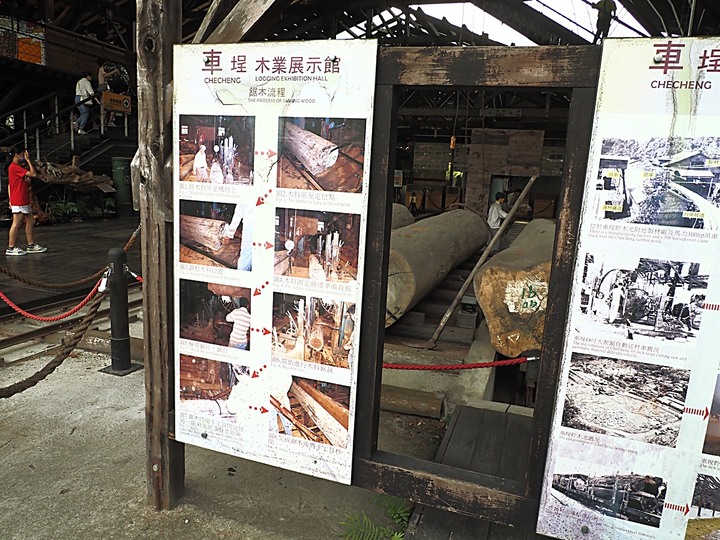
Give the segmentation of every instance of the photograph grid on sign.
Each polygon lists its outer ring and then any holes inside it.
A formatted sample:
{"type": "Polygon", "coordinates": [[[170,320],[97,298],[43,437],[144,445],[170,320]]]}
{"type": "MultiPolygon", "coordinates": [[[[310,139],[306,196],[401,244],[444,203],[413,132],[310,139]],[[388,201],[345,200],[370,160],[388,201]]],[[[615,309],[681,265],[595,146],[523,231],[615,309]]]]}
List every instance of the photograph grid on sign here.
{"type": "Polygon", "coordinates": [[[180,284],[180,323],[179,334],[181,338],[203,343],[243,350],[250,350],[251,306],[251,288],[181,279],[180,284]]]}
{"type": "Polygon", "coordinates": [[[575,353],[572,356],[562,417],[562,426],[574,429],[613,436],[656,445],[674,447],[679,433],[691,371],[651,364],[575,353]]]}
{"type": "Polygon", "coordinates": [[[278,180],[277,185],[281,188],[354,193],[362,192],[365,153],[364,147],[365,141],[366,123],[364,119],[330,118],[298,118],[280,118],[278,149],[279,148],[278,180]]]}
{"type": "Polygon", "coordinates": [[[595,206],[598,218],[627,223],[711,230],[720,230],[720,137],[689,138],[685,137],[654,137],[647,140],[640,140],[621,138],[607,138],[603,140],[597,175],[595,206]]]}
{"type": "Polygon", "coordinates": [[[255,118],[250,116],[179,115],[179,162],[177,163],[180,181],[227,185],[253,185],[255,132],[255,118]]]}
{"type": "Polygon", "coordinates": [[[581,284],[580,308],[575,323],[577,332],[581,334],[607,337],[641,343],[656,343],[663,340],[681,343],[695,340],[700,330],[709,277],[704,266],[699,263],[634,257],[623,254],[609,254],[589,253],[585,256],[581,284]]]}
{"type": "Polygon", "coordinates": [[[355,214],[285,208],[276,208],[275,261],[274,274],[323,282],[348,282],[357,280],[359,257],[360,216],[355,214]]]}
{"type": "Polygon", "coordinates": [[[252,271],[252,256],[253,218],[254,204],[239,202],[234,204],[218,202],[181,200],[179,220],[179,262],[203,266],[216,267],[252,271]]]}
{"type": "Polygon", "coordinates": [[[349,368],[355,353],[355,338],[357,331],[355,324],[355,303],[284,293],[275,293],[273,303],[273,354],[282,357],[342,368],[349,368]]]}

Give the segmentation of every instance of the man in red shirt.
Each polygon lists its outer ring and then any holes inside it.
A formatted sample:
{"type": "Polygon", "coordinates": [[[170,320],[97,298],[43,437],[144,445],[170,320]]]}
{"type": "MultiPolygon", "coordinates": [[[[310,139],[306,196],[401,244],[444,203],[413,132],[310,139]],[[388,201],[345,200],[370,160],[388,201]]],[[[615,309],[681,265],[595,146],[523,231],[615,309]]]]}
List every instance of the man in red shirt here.
{"type": "Polygon", "coordinates": [[[8,167],[8,182],[9,202],[13,216],[13,220],[9,233],[9,244],[6,252],[6,256],[18,256],[30,253],[43,253],[47,248],[34,243],[33,236],[34,218],[32,214],[29,188],[30,176],[37,175],[27,150],[11,150],[12,160],[8,167]],[[25,223],[25,232],[28,244],[25,250],[16,246],[17,235],[24,221],[25,223]],[[28,170],[23,166],[27,164],[28,170]]]}

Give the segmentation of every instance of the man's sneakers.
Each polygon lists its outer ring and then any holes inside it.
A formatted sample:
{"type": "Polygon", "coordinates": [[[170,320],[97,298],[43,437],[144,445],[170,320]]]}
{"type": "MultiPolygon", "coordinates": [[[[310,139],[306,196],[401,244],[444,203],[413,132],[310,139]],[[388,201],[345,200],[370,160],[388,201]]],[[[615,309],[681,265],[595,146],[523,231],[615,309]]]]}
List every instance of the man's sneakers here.
{"type": "Polygon", "coordinates": [[[42,246],[35,243],[31,244],[26,247],[26,252],[29,253],[41,253],[47,251],[47,247],[42,246]]]}
{"type": "Polygon", "coordinates": [[[21,256],[25,255],[29,253],[41,253],[47,251],[46,247],[35,244],[30,244],[24,249],[17,247],[8,247],[6,250],[6,256],[21,256]]]}

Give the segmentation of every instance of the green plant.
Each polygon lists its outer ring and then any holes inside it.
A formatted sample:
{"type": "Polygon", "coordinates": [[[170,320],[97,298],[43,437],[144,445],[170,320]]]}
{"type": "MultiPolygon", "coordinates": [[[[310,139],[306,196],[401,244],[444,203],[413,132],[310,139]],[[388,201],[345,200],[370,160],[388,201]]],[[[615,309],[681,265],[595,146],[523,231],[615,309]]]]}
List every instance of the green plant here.
{"type": "Polygon", "coordinates": [[[383,507],[385,516],[393,522],[395,526],[385,526],[376,523],[363,512],[359,514],[346,514],[346,521],[340,522],[344,529],[342,537],[348,540],[404,540],[404,532],[408,524],[412,508],[410,504],[403,500],[387,496],[380,496],[374,501],[383,507]]]}
{"type": "Polygon", "coordinates": [[[74,215],[81,213],[78,206],[75,202],[69,200],[61,199],[52,195],[47,205],[47,212],[51,214],[54,219],[60,221],[66,221],[74,215]]]}

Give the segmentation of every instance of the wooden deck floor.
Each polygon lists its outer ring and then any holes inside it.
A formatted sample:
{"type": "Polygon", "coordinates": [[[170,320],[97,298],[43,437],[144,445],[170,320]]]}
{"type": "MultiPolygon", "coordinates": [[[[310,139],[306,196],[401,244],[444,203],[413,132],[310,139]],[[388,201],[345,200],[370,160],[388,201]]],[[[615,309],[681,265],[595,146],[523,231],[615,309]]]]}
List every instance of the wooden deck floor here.
{"type": "MultiPolygon", "coordinates": [[[[443,464],[523,482],[530,441],[530,430],[532,417],[522,413],[527,409],[498,403],[488,405],[501,410],[463,406],[456,409],[437,454],[435,461],[443,464]]],[[[513,528],[425,506],[419,506],[414,509],[405,537],[409,540],[535,540],[548,538],[532,531],[513,528]]]]}
{"type": "MultiPolygon", "coordinates": [[[[48,252],[8,257],[0,253],[0,265],[23,276],[34,280],[52,284],[73,282],[91,275],[101,268],[107,265],[107,252],[114,247],[123,247],[139,223],[139,217],[121,217],[109,220],[95,220],[86,222],[58,224],[36,227],[34,231],[35,242],[48,247],[48,252]]],[[[44,304],[53,299],[60,298],[74,292],[91,290],[94,283],[71,290],[50,290],[34,287],[23,283],[4,274],[0,274],[0,291],[4,292],[13,302],[25,309],[30,309],[44,304]]],[[[128,264],[130,269],[136,273],[141,274],[140,242],[138,240],[128,254],[128,264]]],[[[12,310],[4,302],[0,302],[0,316],[8,313],[12,310]]],[[[0,228],[0,235],[4,235],[5,240],[3,245],[7,245],[8,228],[0,228]]],[[[22,247],[25,241],[24,231],[19,232],[18,245],[22,247]]]]}

